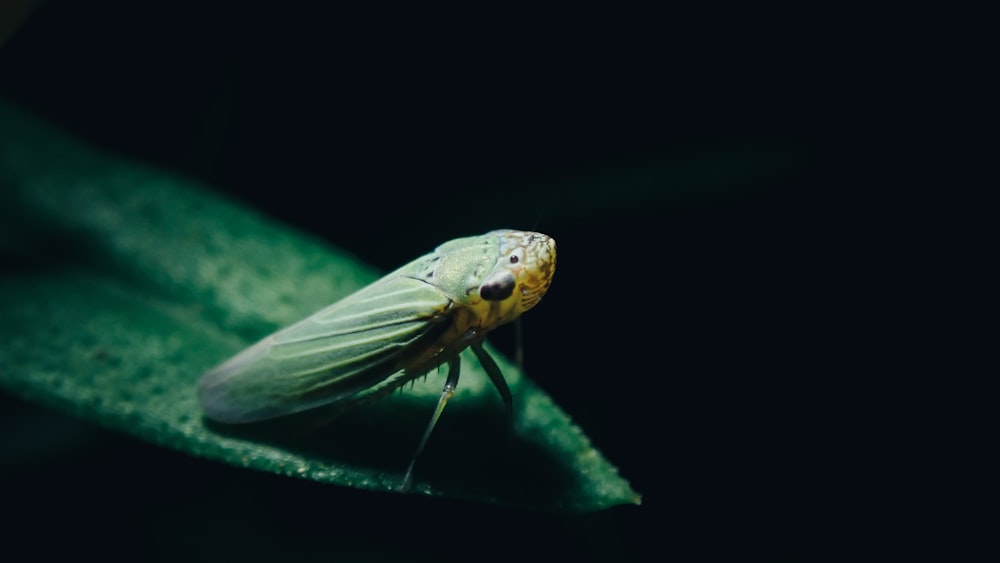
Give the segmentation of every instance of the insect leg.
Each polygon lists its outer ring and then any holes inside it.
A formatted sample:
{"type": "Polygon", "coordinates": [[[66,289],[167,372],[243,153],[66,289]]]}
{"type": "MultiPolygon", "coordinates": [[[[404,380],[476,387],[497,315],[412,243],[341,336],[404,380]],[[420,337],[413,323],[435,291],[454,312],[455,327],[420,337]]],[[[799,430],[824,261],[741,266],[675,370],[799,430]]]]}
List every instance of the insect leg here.
{"type": "Polygon", "coordinates": [[[523,327],[521,317],[517,317],[514,322],[515,334],[515,356],[517,367],[523,371],[523,327]]]}
{"type": "Polygon", "coordinates": [[[432,431],[438,420],[447,402],[452,396],[457,386],[460,372],[460,359],[457,355],[448,361],[449,369],[445,385],[433,415],[427,427],[411,460],[399,490],[404,491],[408,490],[412,482],[412,474],[417,459],[424,448],[432,431]]]}
{"type": "Polygon", "coordinates": [[[513,402],[511,393],[502,373],[496,363],[489,354],[482,346],[482,342],[475,342],[470,345],[472,349],[502,398],[504,404],[507,422],[507,442],[510,443],[513,435],[513,402]]]}

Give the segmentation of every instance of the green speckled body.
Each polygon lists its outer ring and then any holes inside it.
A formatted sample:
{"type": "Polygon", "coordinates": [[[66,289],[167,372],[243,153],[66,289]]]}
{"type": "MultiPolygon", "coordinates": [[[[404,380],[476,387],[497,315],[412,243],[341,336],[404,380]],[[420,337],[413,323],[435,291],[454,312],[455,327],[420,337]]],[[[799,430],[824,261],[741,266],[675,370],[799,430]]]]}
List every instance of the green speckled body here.
{"type": "Polygon", "coordinates": [[[535,305],[548,288],[555,268],[555,243],[549,236],[538,233],[500,229],[480,236],[455,239],[307,318],[265,338],[204,375],[198,385],[199,400],[206,417],[223,423],[246,423],[278,417],[338,402],[352,404],[391,390],[441,364],[454,361],[464,348],[479,343],[490,330],[513,320],[535,305]]]}

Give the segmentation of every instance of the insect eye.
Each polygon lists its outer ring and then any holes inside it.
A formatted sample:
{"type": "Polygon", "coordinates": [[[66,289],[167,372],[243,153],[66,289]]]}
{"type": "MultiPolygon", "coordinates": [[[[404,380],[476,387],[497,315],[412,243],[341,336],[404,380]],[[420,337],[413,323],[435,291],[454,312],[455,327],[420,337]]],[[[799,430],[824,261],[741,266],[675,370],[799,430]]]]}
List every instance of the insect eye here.
{"type": "Polygon", "coordinates": [[[513,292],[516,284],[514,276],[508,272],[502,272],[488,278],[480,287],[479,290],[480,297],[489,301],[501,301],[509,297],[513,292]]]}

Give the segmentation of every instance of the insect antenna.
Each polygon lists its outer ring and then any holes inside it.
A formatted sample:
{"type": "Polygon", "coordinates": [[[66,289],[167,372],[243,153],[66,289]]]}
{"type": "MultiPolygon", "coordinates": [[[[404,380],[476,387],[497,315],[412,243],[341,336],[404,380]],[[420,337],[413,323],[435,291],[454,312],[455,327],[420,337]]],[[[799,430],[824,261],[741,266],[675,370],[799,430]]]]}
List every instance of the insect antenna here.
{"type": "Polygon", "coordinates": [[[538,227],[540,223],[542,217],[547,210],[547,205],[543,205],[538,208],[536,213],[536,217],[531,229],[533,231],[538,231],[538,227]]]}

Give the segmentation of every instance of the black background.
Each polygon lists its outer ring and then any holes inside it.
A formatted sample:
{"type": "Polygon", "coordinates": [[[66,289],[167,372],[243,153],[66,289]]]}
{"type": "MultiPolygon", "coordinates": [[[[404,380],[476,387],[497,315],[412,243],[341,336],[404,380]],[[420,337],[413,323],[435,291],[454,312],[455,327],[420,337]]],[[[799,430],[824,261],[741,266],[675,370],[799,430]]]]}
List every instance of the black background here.
{"type": "Polygon", "coordinates": [[[216,2],[198,4],[52,1],[41,6],[0,50],[0,94],[104,148],[203,180],[255,208],[350,250],[367,262],[387,270],[450,238],[500,227],[537,228],[559,241],[560,269],[545,303],[525,318],[527,371],[576,421],[643,496],[644,504],[586,516],[559,516],[453,501],[367,493],[242,471],[142,444],[5,398],[6,424],[35,424],[47,448],[21,444],[6,473],[4,510],[19,521],[4,539],[42,554],[61,552],[154,560],[346,558],[477,560],[551,555],[579,561],[811,558],[846,550],[893,527],[899,482],[881,463],[897,445],[892,425],[879,418],[888,398],[884,363],[874,360],[892,339],[879,331],[886,313],[878,271],[898,256],[879,231],[891,208],[876,190],[910,132],[895,121],[902,101],[886,86],[907,60],[879,39],[892,22],[871,15],[674,9],[645,13],[504,11],[504,6],[436,12],[383,7],[384,13],[216,2]],[[562,185],[544,210],[509,196],[509,187],[664,159],[701,160],[773,146],[790,155],[777,172],[731,182],[731,190],[678,200],[666,196],[619,202],[601,214],[574,212],[574,192],[562,185]]]}

